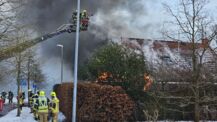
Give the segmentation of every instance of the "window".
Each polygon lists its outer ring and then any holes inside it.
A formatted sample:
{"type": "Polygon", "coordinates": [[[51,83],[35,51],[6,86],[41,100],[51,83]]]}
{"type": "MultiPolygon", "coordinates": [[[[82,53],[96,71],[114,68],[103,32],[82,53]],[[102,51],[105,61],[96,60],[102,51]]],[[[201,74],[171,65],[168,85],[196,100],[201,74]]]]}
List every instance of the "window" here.
{"type": "Polygon", "coordinates": [[[172,64],[172,60],[171,60],[170,56],[161,56],[162,61],[167,64],[167,65],[172,64]]]}

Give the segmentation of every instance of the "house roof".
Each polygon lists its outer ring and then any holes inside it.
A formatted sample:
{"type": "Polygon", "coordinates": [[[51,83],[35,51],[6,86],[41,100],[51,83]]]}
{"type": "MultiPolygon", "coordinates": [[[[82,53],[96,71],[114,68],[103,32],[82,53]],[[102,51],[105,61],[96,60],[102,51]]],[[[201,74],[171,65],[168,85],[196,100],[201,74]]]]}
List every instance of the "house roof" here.
{"type": "MultiPolygon", "coordinates": [[[[177,49],[179,48],[181,50],[191,50],[193,46],[193,43],[189,42],[185,42],[181,41],[182,42],[176,41],[172,41],[158,40],[154,40],[153,45],[155,46],[152,48],[157,49],[158,49],[166,46],[171,49],[177,49]]],[[[206,48],[204,47],[208,46],[208,39],[207,41],[205,40],[203,41],[201,42],[203,43],[195,43],[196,50],[197,49],[202,48],[206,48]]]]}
{"type": "MultiPolygon", "coordinates": [[[[165,50],[165,48],[169,48],[169,49],[174,51],[175,50],[179,51],[180,55],[181,54],[187,55],[190,54],[191,50],[193,47],[193,43],[189,42],[178,41],[174,41],[158,40],[145,39],[135,38],[121,38],[121,43],[126,46],[132,49],[137,50],[142,50],[142,48],[150,42],[152,42],[151,48],[155,50],[155,51],[164,52],[165,50]]],[[[209,47],[209,43],[207,39],[202,40],[202,43],[196,43],[194,44],[196,48],[197,49],[201,49],[208,48],[208,50],[212,48],[209,47]]]]}
{"type": "MultiPolygon", "coordinates": [[[[155,51],[155,54],[157,54],[157,56],[161,58],[163,56],[168,56],[168,57],[172,56],[175,58],[179,58],[179,54],[184,60],[183,59],[183,63],[185,59],[186,60],[191,60],[192,53],[192,49],[193,43],[189,42],[175,41],[157,40],[146,39],[130,38],[121,38],[121,44],[122,44],[129,48],[136,50],[142,50],[147,52],[148,53],[150,52],[148,51],[155,51]],[[144,50],[144,47],[147,47],[151,49],[151,50],[144,50]]],[[[205,54],[203,59],[205,62],[209,62],[213,61],[217,56],[212,53],[214,53],[211,47],[210,47],[207,39],[203,39],[201,43],[195,43],[195,46],[199,54],[200,53],[202,52],[204,48],[207,48],[206,54],[205,54]],[[214,56],[215,58],[213,58],[214,56]]],[[[153,53],[151,52],[148,56],[153,55],[153,53]]]]}
{"type": "MultiPolygon", "coordinates": [[[[190,50],[192,49],[193,43],[189,42],[179,41],[174,41],[158,40],[145,39],[135,38],[121,38],[122,44],[124,44],[129,47],[133,49],[137,49],[142,47],[143,45],[144,47],[145,42],[149,41],[153,41],[153,49],[158,50],[156,49],[164,48],[166,46],[171,49],[176,49],[180,48],[182,50],[190,50]]],[[[205,39],[201,42],[203,43],[195,43],[195,45],[197,49],[200,48],[204,48],[204,47],[208,46],[208,41],[209,40],[205,39]]]]}

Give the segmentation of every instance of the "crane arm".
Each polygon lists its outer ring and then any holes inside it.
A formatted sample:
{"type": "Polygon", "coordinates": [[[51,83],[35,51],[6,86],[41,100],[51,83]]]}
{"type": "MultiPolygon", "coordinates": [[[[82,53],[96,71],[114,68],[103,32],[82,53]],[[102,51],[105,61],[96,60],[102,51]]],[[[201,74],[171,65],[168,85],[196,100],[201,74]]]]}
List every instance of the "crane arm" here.
{"type": "Polygon", "coordinates": [[[71,24],[65,24],[61,26],[56,30],[57,31],[47,34],[44,35],[44,36],[36,38],[32,40],[26,41],[13,46],[11,46],[7,48],[0,49],[0,61],[2,61],[2,60],[10,58],[14,56],[18,53],[22,52],[31,47],[35,45],[48,39],[59,35],[67,32],[69,33],[73,32],[71,24]]]}
{"type": "MultiPolygon", "coordinates": [[[[66,32],[70,33],[72,32],[76,32],[76,28],[77,12],[73,12],[72,19],[71,19],[69,24],[64,24],[61,26],[54,32],[47,34],[44,35],[44,36],[36,38],[32,40],[26,41],[13,46],[8,46],[10,47],[0,49],[0,61],[10,58],[14,56],[18,53],[20,53],[33,46],[48,39],[61,34],[66,32]]],[[[87,31],[88,27],[89,19],[89,17],[85,10],[83,13],[79,13],[82,15],[80,20],[81,22],[80,27],[80,31],[87,31]]]]}

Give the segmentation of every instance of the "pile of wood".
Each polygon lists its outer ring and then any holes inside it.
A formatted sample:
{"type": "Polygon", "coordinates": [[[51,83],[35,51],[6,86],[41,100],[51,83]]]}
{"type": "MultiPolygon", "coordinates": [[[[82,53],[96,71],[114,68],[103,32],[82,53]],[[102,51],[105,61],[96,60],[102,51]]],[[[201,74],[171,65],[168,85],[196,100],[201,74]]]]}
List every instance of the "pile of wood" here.
{"type": "MultiPolygon", "coordinates": [[[[101,121],[99,122],[108,121],[129,121],[133,119],[133,113],[135,109],[135,104],[132,99],[128,96],[122,88],[117,86],[103,85],[98,84],[94,83],[80,83],[82,84],[78,84],[78,88],[77,109],[77,120],[80,121],[101,121]]],[[[63,87],[64,87],[64,84],[58,86],[63,87]]],[[[72,96],[68,94],[69,96],[67,97],[71,98],[72,96]]],[[[66,83],[67,87],[70,85],[66,83]]],[[[67,103],[70,104],[72,103],[67,103]]]]}

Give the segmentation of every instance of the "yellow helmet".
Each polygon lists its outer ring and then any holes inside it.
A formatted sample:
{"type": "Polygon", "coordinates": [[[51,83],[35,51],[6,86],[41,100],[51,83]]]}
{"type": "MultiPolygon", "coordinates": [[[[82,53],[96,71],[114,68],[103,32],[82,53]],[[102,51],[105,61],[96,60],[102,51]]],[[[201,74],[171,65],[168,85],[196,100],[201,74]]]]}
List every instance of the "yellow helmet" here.
{"type": "Polygon", "coordinates": [[[40,91],[39,96],[45,96],[45,92],[44,91],[40,91]]]}
{"type": "Polygon", "coordinates": [[[88,10],[83,10],[84,13],[88,12],[86,11],[88,10]]]}
{"type": "Polygon", "coordinates": [[[50,95],[55,97],[56,95],[56,93],[55,92],[51,92],[51,94],[50,95]]]}

